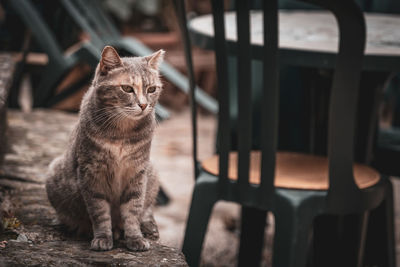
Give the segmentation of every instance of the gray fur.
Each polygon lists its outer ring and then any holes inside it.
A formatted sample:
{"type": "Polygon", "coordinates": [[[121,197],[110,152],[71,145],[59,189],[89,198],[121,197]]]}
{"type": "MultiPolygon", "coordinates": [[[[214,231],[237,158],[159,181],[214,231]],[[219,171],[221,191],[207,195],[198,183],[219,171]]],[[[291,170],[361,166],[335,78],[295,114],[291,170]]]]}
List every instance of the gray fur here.
{"type": "Polygon", "coordinates": [[[46,187],[49,200],[55,209],[61,222],[77,233],[92,236],[91,249],[98,250],[110,250],[113,246],[113,238],[118,239],[123,230],[127,247],[134,251],[148,250],[150,245],[145,238],[158,239],[158,230],[152,214],[152,206],[158,192],[158,175],[149,160],[151,143],[156,122],[154,109],[162,89],[157,66],[162,62],[164,51],[161,50],[148,57],[134,57],[120,58],[112,47],[105,47],[92,84],[82,101],[79,120],[72,134],[68,148],[63,155],[57,158],[50,164],[46,187]],[[120,85],[133,87],[134,92],[125,92],[120,85]],[[156,86],[156,90],[152,93],[147,92],[147,88],[156,86]]]}

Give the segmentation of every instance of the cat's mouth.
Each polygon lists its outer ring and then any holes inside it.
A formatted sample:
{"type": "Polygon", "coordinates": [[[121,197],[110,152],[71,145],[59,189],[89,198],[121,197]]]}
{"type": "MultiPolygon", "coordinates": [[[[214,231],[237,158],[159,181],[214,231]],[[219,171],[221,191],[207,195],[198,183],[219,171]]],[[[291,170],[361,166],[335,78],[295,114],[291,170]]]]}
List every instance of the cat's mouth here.
{"type": "Polygon", "coordinates": [[[140,117],[144,117],[150,114],[151,113],[151,109],[149,108],[148,108],[144,110],[140,113],[140,117]]]}
{"type": "Polygon", "coordinates": [[[130,109],[126,110],[126,112],[129,118],[134,119],[139,119],[144,117],[148,115],[151,111],[149,107],[143,110],[139,109],[130,109]]]}

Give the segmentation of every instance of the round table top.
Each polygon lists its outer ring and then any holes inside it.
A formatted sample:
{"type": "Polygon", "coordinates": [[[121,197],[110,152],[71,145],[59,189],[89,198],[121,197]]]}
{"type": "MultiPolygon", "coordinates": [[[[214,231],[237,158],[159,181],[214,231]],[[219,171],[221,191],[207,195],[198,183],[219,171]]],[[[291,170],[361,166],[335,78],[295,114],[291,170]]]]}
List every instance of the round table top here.
{"type": "MultiPolygon", "coordinates": [[[[280,57],[284,64],[305,66],[322,67],[334,67],[335,55],[338,50],[338,30],[336,20],[332,13],[324,11],[295,11],[281,10],[279,13],[279,37],[280,57]]],[[[367,28],[367,39],[364,63],[364,69],[371,70],[387,70],[389,71],[400,70],[400,15],[395,15],[371,13],[365,13],[367,28]]],[[[194,18],[190,21],[188,26],[195,44],[207,49],[213,49],[213,38],[214,32],[212,19],[212,15],[205,15],[194,18]]],[[[257,58],[262,55],[263,37],[263,13],[260,11],[251,11],[251,37],[252,49],[256,50],[253,57],[257,58]]],[[[228,42],[228,46],[234,44],[237,39],[236,26],[236,12],[226,12],[225,16],[226,38],[228,42]]]]}

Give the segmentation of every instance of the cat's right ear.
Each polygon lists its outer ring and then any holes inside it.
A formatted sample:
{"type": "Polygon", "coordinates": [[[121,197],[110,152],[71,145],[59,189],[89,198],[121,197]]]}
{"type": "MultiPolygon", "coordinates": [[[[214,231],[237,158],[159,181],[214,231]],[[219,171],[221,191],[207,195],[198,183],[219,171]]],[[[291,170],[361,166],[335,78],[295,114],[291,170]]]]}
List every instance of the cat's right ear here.
{"type": "Polygon", "coordinates": [[[101,55],[100,66],[100,73],[101,75],[105,75],[111,70],[118,67],[122,66],[122,62],[117,52],[113,47],[109,46],[105,46],[103,50],[101,55]]]}

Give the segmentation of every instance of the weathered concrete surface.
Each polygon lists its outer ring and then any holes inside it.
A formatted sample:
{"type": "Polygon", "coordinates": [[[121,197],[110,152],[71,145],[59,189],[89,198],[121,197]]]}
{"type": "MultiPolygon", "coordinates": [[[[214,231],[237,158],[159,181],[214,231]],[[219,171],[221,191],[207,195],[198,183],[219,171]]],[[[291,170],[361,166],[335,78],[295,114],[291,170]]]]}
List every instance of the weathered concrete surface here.
{"type": "Polygon", "coordinates": [[[71,130],[77,119],[76,115],[53,111],[37,110],[31,113],[24,113],[13,111],[9,112],[8,117],[10,126],[8,132],[10,151],[6,152],[4,164],[0,171],[0,197],[2,201],[0,208],[7,226],[5,230],[0,236],[0,266],[141,266],[187,266],[182,253],[176,248],[169,247],[153,242],[150,251],[137,253],[128,251],[122,241],[116,244],[113,250],[106,252],[97,252],[89,250],[90,240],[78,239],[72,236],[68,236],[56,220],[55,212],[48,202],[44,186],[44,180],[47,166],[52,159],[64,151],[71,130]]]}
{"type": "Polygon", "coordinates": [[[171,248],[154,243],[152,249],[146,252],[136,253],[127,251],[123,248],[114,248],[113,250],[105,252],[94,252],[89,250],[89,243],[82,241],[50,241],[38,244],[31,244],[27,242],[22,242],[10,241],[5,249],[1,250],[2,261],[0,264],[12,266],[52,266],[56,267],[61,266],[187,266],[180,255],[176,251],[176,249],[171,248]]]}
{"type": "Polygon", "coordinates": [[[12,203],[16,206],[15,213],[15,217],[21,221],[22,225],[12,231],[18,235],[16,240],[8,240],[7,244],[4,249],[0,249],[0,263],[11,266],[17,265],[30,266],[42,265],[45,266],[93,266],[103,265],[120,266],[186,266],[183,255],[176,249],[164,246],[157,243],[153,242],[150,251],[138,253],[128,251],[125,247],[122,241],[116,244],[113,250],[105,252],[96,252],[90,250],[90,241],[66,235],[61,226],[57,223],[55,213],[48,202],[43,185],[30,187],[15,193],[11,199],[12,203]]]}

